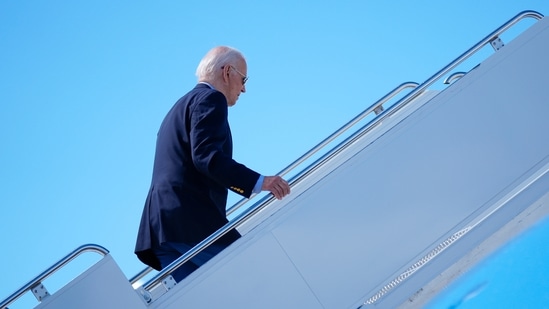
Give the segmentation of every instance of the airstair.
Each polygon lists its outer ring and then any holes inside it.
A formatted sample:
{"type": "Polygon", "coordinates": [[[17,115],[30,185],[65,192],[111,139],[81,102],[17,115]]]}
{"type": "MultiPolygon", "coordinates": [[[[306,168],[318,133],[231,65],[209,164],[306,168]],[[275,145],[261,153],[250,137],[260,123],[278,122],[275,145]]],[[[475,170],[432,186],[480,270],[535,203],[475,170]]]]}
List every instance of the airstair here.
{"type": "Polygon", "coordinates": [[[85,245],[72,252],[0,303],[0,309],[8,308],[26,293],[33,293],[38,301],[35,308],[151,308],[419,308],[425,305],[447,285],[511,239],[549,214],[549,73],[549,20],[536,11],[524,11],[515,16],[423,83],[407,82],[398,86],[278,174],[290,179],[292,194],[280,201],[268,194],[239,202],[229,209],[230,222],[161,272],[146,269],[128,280],[106,249],[98,245],[85,245]],[[244,236],[177,285],[170,275],[172,271],[234,227],[244,236]],[[57,291],[50,294],[42,281],[84,253],[101,254],[100,260],[57,291]],[[485,46],[492,46],[494,53],[466,72],[454,70],[485,46]],[[535,19],[534,23],[510,42],[501,41],[501,35],[524,19],[535,19]],[[443,84],[442,89],[435,88],[435,83],[443,84]]]}

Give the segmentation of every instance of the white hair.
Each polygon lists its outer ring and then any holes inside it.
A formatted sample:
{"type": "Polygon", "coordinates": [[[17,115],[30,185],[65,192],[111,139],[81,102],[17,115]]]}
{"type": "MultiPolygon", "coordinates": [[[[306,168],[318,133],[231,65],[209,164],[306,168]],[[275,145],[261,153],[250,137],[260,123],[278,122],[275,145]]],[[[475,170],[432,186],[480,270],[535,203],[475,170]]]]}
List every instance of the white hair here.
{"type": "Polygon", "coordinates": [[[244,59],[244,57],[241,52],[234,48],[226,46],[219,46],[212,49],[203,57],[198,66],[195,73],[199,81],[210,81],[215,79],[215,72],[220,69],[226,65],[235,65],[239,60],[244,59]]]}

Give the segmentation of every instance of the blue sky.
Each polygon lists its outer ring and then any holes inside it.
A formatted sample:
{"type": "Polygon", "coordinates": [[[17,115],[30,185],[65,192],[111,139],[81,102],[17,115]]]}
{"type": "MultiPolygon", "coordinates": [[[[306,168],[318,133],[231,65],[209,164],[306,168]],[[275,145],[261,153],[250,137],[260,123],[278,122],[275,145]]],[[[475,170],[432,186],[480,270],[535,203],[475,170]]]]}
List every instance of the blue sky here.
{"type": "MultiPolygon", "coordinates": [[[[549,15],[549,4],[546,0],[460,1],[269,1],[24,1],[0,0],[0,173],[3,219],[0,229],[3,261],[0,300],[4,298],[77,247],[87,243],[97,243],[109,250],[128,278],[144,268],[133,253],[137,228],[151,176],[156,132],[163,117],[176,100],[197,83],[193,72],[202,56],[215,45],[229,45],[240,49],[248,59],[248,90],[229,111],[233,134],[235,159],[263,174],[276,174],[399,84],[407,81],[422,82],[522,10],[533,10],[549,15]]],[[[508,34],[532,24],[533,20],[524,20],[508,34]]],[[[240,200],[240,196],[230,195],[229,206],[240,200]]],[[[483,59],[472,59],[467,70],[483,59]]],[[[52,280],[66,282],[66,277],[61,275],[52,280]]]]}

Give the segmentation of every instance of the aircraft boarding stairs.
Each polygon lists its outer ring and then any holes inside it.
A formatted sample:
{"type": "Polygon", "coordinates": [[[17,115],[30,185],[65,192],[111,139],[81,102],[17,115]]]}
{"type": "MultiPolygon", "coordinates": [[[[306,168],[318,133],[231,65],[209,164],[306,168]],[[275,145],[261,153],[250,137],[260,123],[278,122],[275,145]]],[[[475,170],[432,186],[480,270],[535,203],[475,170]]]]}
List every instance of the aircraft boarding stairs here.
{"type": "Polygon", "coordinates": [[[249,207],[243,199],[230,209],[230,222],[166,269],[142,284],[148,269],[128,280],[105,248],[95,245],[82,246],[31,281],[1,303],[0,308],[7,308],[23,294],[32,291],[40,302],[36,308],[366,308],[407,308],[423,306],[446,285],[505,242],[549,213],[549,103],[549,20],[537,12],[525,11],[510,20],[423,83],[403,83],[280,173],[290,179],[292,193],[281,202],[266,194],[249,207]],[[169,274],[172,270],[235,226],[244,236],[181,282],[175,285],[169,274]],[[40,282],[84,252],[98,252],[105,257],[50,296],[40,282]],[[451,73],[469,57],[488,44],[496,51],[468,72],[451,73]],[[499,36],[525,17],[539,20],[511,41],[504,43],[499,36]],[[440,91],[429,88],[447,76],[446,87],[440,91]],[[401,96],[393,105],[387,102],[401,96]]]}

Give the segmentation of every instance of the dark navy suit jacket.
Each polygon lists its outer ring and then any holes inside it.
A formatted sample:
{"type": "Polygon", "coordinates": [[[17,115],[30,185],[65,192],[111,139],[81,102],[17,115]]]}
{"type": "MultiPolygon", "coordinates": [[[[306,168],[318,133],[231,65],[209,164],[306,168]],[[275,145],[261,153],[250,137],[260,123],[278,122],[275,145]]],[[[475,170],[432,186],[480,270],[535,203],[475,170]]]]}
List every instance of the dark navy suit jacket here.
{"type": "MultiPolygon", "coordinates": [[[[232,139],[228,119],[228,106],[224,95],[205,84],[198,84],[194,89],[178,100],[165,117],[158,132],[151,187],[147,196],[138,232],[135,251],[140,261],[160,271],[160,263],[150,248],[165,242],[178,242],[194,245],[206,238],[228,222],[226,218],[226,207],[228,188],[245,197],[249,197],[260,175],[252,170],[232,159],[232,139]]],[[[240,237],[237,231],[233,230],[218,241],[219,244],[228,244],[240,237]]]]}

